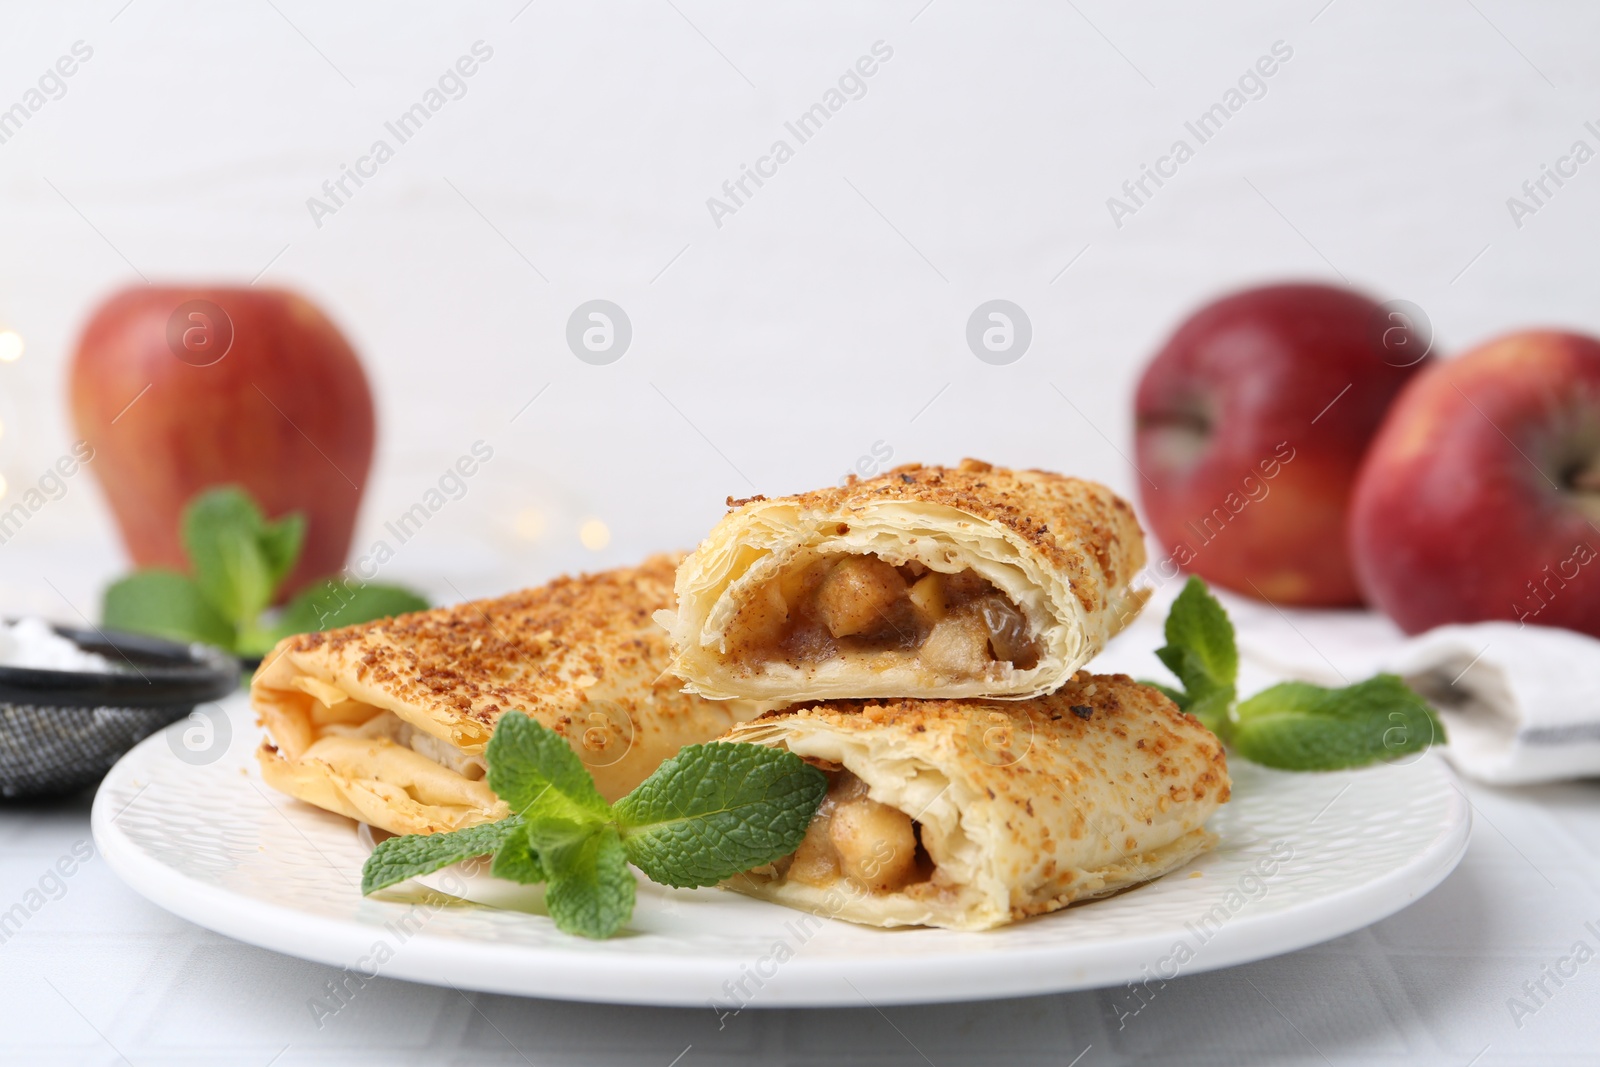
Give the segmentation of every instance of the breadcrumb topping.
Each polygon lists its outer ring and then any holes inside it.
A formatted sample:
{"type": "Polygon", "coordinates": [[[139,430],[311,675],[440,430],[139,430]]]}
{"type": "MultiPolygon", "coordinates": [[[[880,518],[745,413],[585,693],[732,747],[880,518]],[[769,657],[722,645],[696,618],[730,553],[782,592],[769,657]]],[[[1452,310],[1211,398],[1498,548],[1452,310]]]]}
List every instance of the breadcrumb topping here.
{"type": "MultiPolygon", "coordinates": [[[[1012,470],[967,457],[956,468],[906,463],[865,481],[850,475],[845,484],[775,499],[794,503],[808,510],[837,512],[885,501],[911,501],[948,506],[1011,529],[1036,549],[1050,566],[1064,574],[1087,612],[1099,611],[1105,590],[1125,585],[1145,563],[1143,536],[1131,505],[1101,484],[1040,470],[1012,470]],[[1105,581],[1091,580],[1086,561],[1092,557],[1105,581]]],[[[750,502],[729,500],[730,509],[750,502]]]]}
{"type": "Polygon", "coordinates": [[[572,709],[598,691],[632,715],[648,699],[656,722],[676,704],[686,709],[702,702],[676,692],[677,684],[669,678],[641,688],[639,677],[659,678],[669,660],[668,636],[651,618],[652,612],[674,606],[673,578],[682,553],[650,557],[638,567],[559,578],[543,586],[506,595],[288,639],[278,652],[301,653],[319,651],[355,678],[402,702],[428,707],[446,707],[489,728],[507,708],[536,711],[572,709]]]}

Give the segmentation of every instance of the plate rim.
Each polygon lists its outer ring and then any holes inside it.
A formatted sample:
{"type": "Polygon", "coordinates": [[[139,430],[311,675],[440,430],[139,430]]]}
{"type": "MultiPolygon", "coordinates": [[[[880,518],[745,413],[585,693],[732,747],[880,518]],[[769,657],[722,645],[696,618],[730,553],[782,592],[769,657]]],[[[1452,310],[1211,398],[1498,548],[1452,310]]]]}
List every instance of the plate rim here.
{"type": "MultiPolygon", "coordinates": [[[[752,1000],[723,1008],[848,1007],[977,1001],[1116,987],[1152,978],[1147,965],[1172,948],[1172,930],[1088,946],[1007,946],[1003,951],[986,953],[957,948],[905,956],[871,954],[850,961],[847,979],[838,958],[796,952],[781,964],[782,983],[767,980],[752,1000]],[[961,968],[959,986],[942,982],[950,967],[961,968]]],[[[512,946],[440,934],[422,928],[373,975],[484,992],[577,1002],[666,1007],[717,1007],[704,988],[738,975],[751,956],[718,951],[632,956],[580,948],[512,946]],[[508,952],[522,954],[527,962],[521,967],[505,967],[508,952]]],[[[312,913],[194,878],[149,854],[116,825],[109,791],[148,746],[167,743],[163,729],[136,745],[108,773],[96,793],[91,812],[91,835],[110,868],[135,892],[178,917],[249,945],[353,971],[370,952],[383,927],[312,913]]],[[[1408,862],[1364,884],[1316,898],[1285,911],[1234,915],[1174,976],[1196,974],[1291,953],[1348,934],[1395,914],[1437,887],[1458,866],[1470,842],[1473,808],[1441,756],[1435,752],[1426,755],[1452,789],[1448,811],[1429,843],[1408,862]]],[[[295,809],[278,809],[292,820],[295,809]]],[[[1044,915],[1026,922],[1052,921],[1044,915]]]]}

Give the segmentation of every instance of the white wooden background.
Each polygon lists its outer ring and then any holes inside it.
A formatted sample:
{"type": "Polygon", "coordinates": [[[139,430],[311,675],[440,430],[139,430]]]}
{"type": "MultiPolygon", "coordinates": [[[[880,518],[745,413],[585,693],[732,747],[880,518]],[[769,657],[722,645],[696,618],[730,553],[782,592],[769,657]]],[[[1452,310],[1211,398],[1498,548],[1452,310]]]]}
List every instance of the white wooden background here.
{"type": "MultiPolygon", "coordinates": [[[[1505,201],[1571,148],[1600,114],[1599,7],[1458,0],[1411,3],[955,3],[720,5],[701,2],[415,4],[111,0],[94,4],[0,4],[0,109],[23,100],[42,74],[81,40],[94,55],[0,147],[0,324],[25,340],[23,358],[0,366],[0,475],[24,488],[71,442],[63,401],[66,362],[86,313],[108,291],[141,280],[225,279],[301,288],[334,315],[362,354],[379,396],[381,441],[356,546],[366,547],[477,439],[491,442],[496,459],[389,567],[435,592],[491,592],[491,573],[530,581],[698,540],[730,493],[790,491],[833,481],[863,457],[947,462],[966,454],[1096,476],[1128,491],[1129,392],[1145,359],[1186,312],[1220,290],[1279,277],[1338,279],[1424,307],[1446,352],[1526,323],[1600,329],[1591,275],[1600,163],[1587,164],[1517,228],[1505,201]],[[1030,351],[1008,367],[982,364],[965,344],[967,316],[989,298],[1020,304],[1034,327],[1030,351]],[[564,342],[568,315],[591,298],[618,303],[634,325],[630,349],[608,367],[580,362],[564,342]],[[480,40],[493,56],[403,145],[384,130],[480,40]],[[878,42],[893,54],[806,144],[784,130],[878,42]],[[1205,145],[1184,131],[1277,44],[1293,54],[1205,145]],[[1197,150],[1119,229],[1105,203],[1182,136],[1197,150]],[[796,150],[719,228],[705,202],[782,137],[796,150]],[[334,214],[315,219],[306,202],[384,137],[396,151],[334,214]],[[585,548],[579,532],[593,518],[608,528],[605,548],[585,548]]],[[[81,477],[0,553],[0,599],[59,614],[59,600],[12,548],[70,545],[88,550],[54,583],[75,600],[121,564],[98,489],[81,477]]]]}

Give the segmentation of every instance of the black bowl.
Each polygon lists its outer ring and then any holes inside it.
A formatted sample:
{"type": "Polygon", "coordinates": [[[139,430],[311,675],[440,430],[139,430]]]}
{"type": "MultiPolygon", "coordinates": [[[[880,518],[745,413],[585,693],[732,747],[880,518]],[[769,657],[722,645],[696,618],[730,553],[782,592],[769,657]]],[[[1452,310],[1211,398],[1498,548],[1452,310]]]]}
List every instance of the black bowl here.
{"type": "Polygon", "coordinates": [[[97,783],[121,755],[146,736],[188,715],[197,704],[219,699],[237,690],[239,679],[238,661],[221,650],[197,644],[187,646],[149,636],[55,626],[54,630],[85,650],[101,654],[113,664],[114,672],[83,672],[0,666],[0,799],[33,798],[71,793],[97,783]]]}

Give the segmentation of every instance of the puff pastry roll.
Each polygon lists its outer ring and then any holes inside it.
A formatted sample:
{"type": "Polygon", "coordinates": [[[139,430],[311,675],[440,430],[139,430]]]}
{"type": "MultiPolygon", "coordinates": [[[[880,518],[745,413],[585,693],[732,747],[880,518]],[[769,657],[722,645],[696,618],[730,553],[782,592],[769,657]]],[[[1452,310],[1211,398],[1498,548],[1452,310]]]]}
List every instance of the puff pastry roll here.
{"type": "Polygon", "coordinates": [[[1216,841],[1203,824],[1230,795],[1224,749],[1213,735],[1159,692],[1125,677],[1082,674],[1049,696],[1018,702],[975,700],[838,701],[769,714],[734,728],[722,740],[785,748],[826,771],[830,790],[796,853],[724,883],[733,890],[802,910],[873,926],[920,925],[969,930],[986,929],[1146,882],[1183,865],[1216,841]]]}
{"type": "Polygon", "coordinates": [[[652,557],[640,566],[569,578],[516,594],[285,639],[264,661],[251,686],[251,701],[269,735],[256,754],[267,783],[301,800],[396,833],[431,833],[499,819],[510,813],[484,782],[486,744],[500,715],[525,712],[569,740],[608,799],[621,797],[684,745],[708,741],[763,708],[738,702],[712,702],[683,692],[664,674],[669,642],[650,615],[672,603],[672,580],[681,555],[652,557]]]}
{"type": "Polygon", "coordinates": [[[1131,506],[1102,485],[1041,471],[1014,471],[967,459],[956,468],[903,466],[876,478],[794,496],[737,502],[677,571],[677,610],[658,614],[673,640],[672,670],[691,691],[712,699],[743,698],[783,701],[880,697],[1029,697],[1053,690],[1092,658],[1144,603],[1129,583],[1144,562],[1143,538],[1131,506]]]}

